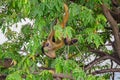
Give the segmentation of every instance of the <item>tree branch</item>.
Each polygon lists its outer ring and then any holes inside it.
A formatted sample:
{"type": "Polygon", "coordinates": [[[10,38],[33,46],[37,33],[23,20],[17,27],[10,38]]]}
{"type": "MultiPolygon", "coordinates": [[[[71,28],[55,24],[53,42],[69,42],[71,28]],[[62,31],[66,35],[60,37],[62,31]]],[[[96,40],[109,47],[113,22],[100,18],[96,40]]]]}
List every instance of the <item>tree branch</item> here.
{"type": "Polygon", "coordinates": [[[108,56],[103,56],[105,57],[101,57],[97,59],[96,59],[87,65],[85,66],[84,70],[87,70],[93,67],[94,65],[103,60],[108,59],[108,56]]]}
{"type": "Polygon", "coordinates": [[[119,1],[117,0],[111,0],[112,4],[114,7],[118,7],[119,5],[119,1]]]}
{"type": "MultiPolygon", "coordinates": [[[[41,67],[38,69],[45,70],[49,70],[54,71],[54,73],[52,73],[54,78],[58,78],[62,79],[66,78],[72,80],[74,80],[72,76],[73,75],[66,75],[62,73],[59,74],[55,73],[55,70],[56,69],[52,68],[41,67]]],[[[37,74],[37,72],[36,72],[33,74],[37,74]]]]}
{"type": "Polygon", "coordinates": [[[112,30],[115,40],[115,46],[116,44],[115,49],[117,50],[115,50],[117,53],[120,59],[120,42],[119,33],[119,29],[117,23],[113,18],[106,6],[103,4],[102,3],[102,8],[105,16],[109,22],[112,28],[112,30]]]}
{"type": "Polygon", "coordinates": [[[55,71],[55,69],[54,68],[44,67],[39,67],[40,70],[51,70],[55,71]]]}
{"type": "Polygon", "coordinates": [[[93,75],[105,73],[112,72],[120,72],[120,68],[114,68],[110,69],[106,69],[98,70],[94,72],[92,72],[93,75]]]}
{"type": "Polygon", "coordinates": [[[109,54],[102,51],[96,50],[91,50],[93,49],[89,50],[89,51],[94,53],[99,56],[105,56],[109,54]]]}
{"type": "Polygon", "coordinates": [[[114,61],[115,62],[120,65],[120,59],[114,56],[110,55],[107,53],[102,51],[96,50],[90,50],[90,52],[92,52],[100,56],[101,57],[94,60],[87,65],[85,65],[84,69],[87,70],[93,67],[94,65],[103,60],[109,59],[114,61]]]}
{"type": "Polygon", "coordinates": [[[103,56],[109,56],[110,59],[114,61],[119,65],[120,65],[120,60],[115,54],[114,52],[113,55],[110,55],[109,53],[97,50],[90,50],[90,52],[92,52],[96,54],[97,54],[97,55],[102,57],[103,56]]]}
{"type": "Polygon", "coordinates": [[[54,79],[55,78],[59,78],[64,79],[62,78],[66,79],[65,78],[72,80],[74,80],[72,76],[71,75],[59,74],[55,74],[57,73],[53,74],[54,79]]]}

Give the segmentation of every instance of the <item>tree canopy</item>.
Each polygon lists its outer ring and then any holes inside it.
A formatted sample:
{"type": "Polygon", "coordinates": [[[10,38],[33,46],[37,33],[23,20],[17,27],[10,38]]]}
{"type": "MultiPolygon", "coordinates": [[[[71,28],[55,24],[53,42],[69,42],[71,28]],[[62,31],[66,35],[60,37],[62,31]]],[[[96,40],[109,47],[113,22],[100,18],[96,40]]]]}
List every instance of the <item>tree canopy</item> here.
{"type": "Polygon", "coordinates": [[[114,75],[114,72],[120,72],[119,66],[120,64],[120,37],[119,30],[120,24],[119,26],[120,20],[120,0],[0,0],[0,28],[8,40],[4,43],[0,45],[0,79],[5,80],[24,80],[22,79],[29,80],[85,80],[104,80],[109,79],[111,74],[114,75]],[[79,39],[77,43],[71,46],[65,46],[58,50],[57,49],[56,55],[57,55],[56,59],[52,59],[44,55],[41,50],[42,44],[47,38],[52,28],[54,28],[56,32],[54,37],[60,39],[61,34],[63,34],[63,37],[75,38],[79,39]],[[59,20],[58,23],[62,22],[63,17],[64,13],[64,3],[68,5],[69,11],[69,18],[65,29],[60,28],[59,25],[52,26],[53,21],[57,18],[59,20]],[[33,24],[28,23],[19,27],[19,22],[26,21],[26,19],[30,19],[33,24]],[[20,28],[20,33],[11,29],[13,25],[20,28]],[[110,60],[110,64],[100,65],[106,60],[110,60]],[[113,48],[108,50],[107,46],[111,46],[113,48]],[[116,67],[112,66],[115,62],[118,66],[116,67]],[[91,56],[94,56],[91,61],[91,56]],[[100,76],[96,74],[103,74],[100,76]]]}

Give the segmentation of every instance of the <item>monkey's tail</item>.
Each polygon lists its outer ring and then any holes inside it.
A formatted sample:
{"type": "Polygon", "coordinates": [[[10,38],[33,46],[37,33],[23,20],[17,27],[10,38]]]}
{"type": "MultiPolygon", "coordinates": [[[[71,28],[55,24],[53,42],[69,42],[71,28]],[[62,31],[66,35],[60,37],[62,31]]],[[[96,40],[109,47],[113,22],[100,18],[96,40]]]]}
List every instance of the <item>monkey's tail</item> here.
{"type": "Polygon", "coordinates": [[[69,13],[68,6],[65,4],[64,3],[65,15],[63,16],[63,20],[61,24],[62,28],[64,28],[65,27],[69,17],[69,13]]]}

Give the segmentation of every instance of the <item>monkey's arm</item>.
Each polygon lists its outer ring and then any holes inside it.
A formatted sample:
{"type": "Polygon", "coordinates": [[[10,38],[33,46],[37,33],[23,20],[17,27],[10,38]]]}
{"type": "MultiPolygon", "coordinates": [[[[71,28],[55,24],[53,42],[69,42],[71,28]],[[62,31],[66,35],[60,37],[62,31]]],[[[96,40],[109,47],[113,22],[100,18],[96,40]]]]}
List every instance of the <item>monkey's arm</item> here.
{"type": "Polygon", "coordinates": [[[55,31],[53,28],[53,26],[57,24],[57,18],[51,23],[50,28],[51,26],[51,31],[48,37],[48,40],[52,41],[54,37],[55,31]]]}
{"type": "Polygon", "coordinates": [[[62,40],[59,41],[61,42],[54,43],[53,50],[57,50],[63,47],[64,45],[64,41],[62,40]]]}
{"type": "Polygon", "coordinates": [[[49,35],[47,41],[48,39],[51,43],[54,37],[55,31],[52,29],[49,35]]]}

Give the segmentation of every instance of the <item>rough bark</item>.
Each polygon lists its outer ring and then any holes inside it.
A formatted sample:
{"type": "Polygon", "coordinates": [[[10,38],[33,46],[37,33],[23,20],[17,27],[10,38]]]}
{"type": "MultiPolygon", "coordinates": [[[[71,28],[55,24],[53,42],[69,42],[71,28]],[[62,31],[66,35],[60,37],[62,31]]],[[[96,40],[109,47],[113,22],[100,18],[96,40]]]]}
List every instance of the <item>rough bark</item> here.
{"type": "Polygon", "coordinates": [[[111,0],[112,4],[112,10],[111,8],[110,12],[112,16],[116,21],[118,23],[120,23],[120,7],[119,9],[120,5],[120,1],[116,0],[111,0]]]}
{"type": "Polygon", "coordinates": [[[110,24],[112,28],[112,30],[115,40],[115,50],[113,51],[116,51],[120,59],[120,42],[119,33],[119,29],[117,23],[112,16],[107,8],[104,4],[102,4],[102,8],[105,16],[110,24]]]}
{"type": "Polygon", "coordinates": [[[120,65],[120,61],[117,59],[109,55],[105,56],[103,56],[94,60],[94,61],[91,62],[83,68],[86,70],[90,69],[99,62],[103,60],[105,60],[109,59],[115,62],[120,65]]]}

